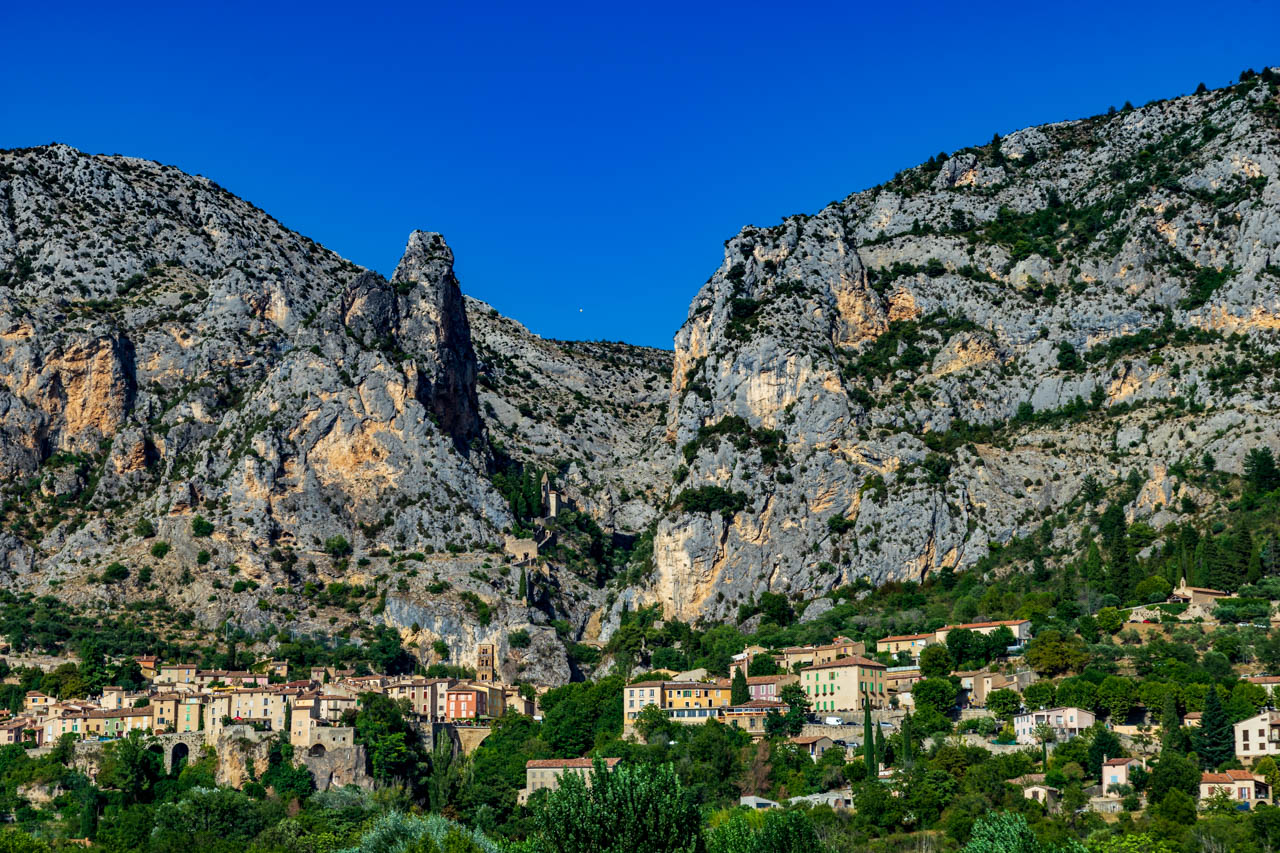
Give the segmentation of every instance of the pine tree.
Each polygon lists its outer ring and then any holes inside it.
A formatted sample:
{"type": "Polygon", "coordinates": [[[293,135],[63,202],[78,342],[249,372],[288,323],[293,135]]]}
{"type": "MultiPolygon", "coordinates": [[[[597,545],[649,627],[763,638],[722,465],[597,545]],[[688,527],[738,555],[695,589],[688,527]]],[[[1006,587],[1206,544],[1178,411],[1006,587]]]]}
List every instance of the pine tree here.
{"type": "Polygon", "coordinates": [[[1194,735],[1193,742],[1203,768],[1211,770],[1234,757],[1234,729],[1226,712],[1221,703],[1216,687],[1211,687],[1207,695],[1202,716],[1201,725],[1194,735]]]}
{"type": "Polygon", "coordinates": [[[742,705],[750,701],[750,693],[747,680],[743,668],[740,667],[735,669],[731,685],[731,703],[735,706],[742,705]]]}

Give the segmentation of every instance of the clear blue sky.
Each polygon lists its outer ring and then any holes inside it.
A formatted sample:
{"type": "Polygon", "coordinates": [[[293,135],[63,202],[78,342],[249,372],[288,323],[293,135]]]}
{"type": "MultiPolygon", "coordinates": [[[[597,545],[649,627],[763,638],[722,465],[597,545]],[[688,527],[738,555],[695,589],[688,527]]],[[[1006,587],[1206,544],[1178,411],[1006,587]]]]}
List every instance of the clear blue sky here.
{"type": "Polygon", "coordinates": [[[390,274],[412,228],[441,231],[454,248],[463,289],[548,337],[617,339],[668,347],[697,289],[720,262],[723,241],[747,223],[767,225],[882,181],[905,166],[1027,125],[1097,113],[1128,100],[1136,104],[1230,81],[1245,67],[1280,63],[1280,3],[1242,0],[1224,14],[1201,2],[1062,4],[800,3],[406,3],[210,4],[0,3],[0,148],[62,141],[86,151],[134,154],[205,175],[357,263],[390,274]]]}

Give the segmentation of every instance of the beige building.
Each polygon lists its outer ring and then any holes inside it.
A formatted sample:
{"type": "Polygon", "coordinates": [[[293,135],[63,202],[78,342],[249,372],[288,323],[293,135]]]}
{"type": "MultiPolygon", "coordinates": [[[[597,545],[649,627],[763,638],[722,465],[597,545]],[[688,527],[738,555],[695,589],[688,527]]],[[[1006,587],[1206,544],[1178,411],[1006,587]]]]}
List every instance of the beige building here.
{"type": "Polygon", "coordinates": [[[790,673],[798,664],[809,666],[831,662],[840,658],[866,655],[866,645],[861,642],[856,642],[841,636],[834,639],[832,643],[823,645],[810,645],[784,648],[774,656],[779,664],[790,673]]]}
{"type": "Polygon", "coordinates": [[[887,667],[885,674],[886,687],[890,695],[909,692],[913,684],[922,679],[922,675],[918,666],[902,667],[887,667]]]}
{"type": "MultiPolygon", "coordinates": [[[[555,790],[559,788],[561,778],[566,774],[573,774],[582,777],[589,786],[594,763],[592,759],[585,758],[575,759],[550,759],[530,760],[526,762],[526,786],[518,793],[518,803],[525,804],[531,795],[540,789],[555,790]]],[[[619,758],[607,758],[601,760],[607,772],[613,772],[620,760],[619,758]]]]}
{"type": "Polygon", "coordinates": [[[895,656],[901,652],[906,652],[911,655],[913,660],[918,660],[924,648],[935,643],[935,636],[932,632],[923,634],[899,635],[884,637],[876,642],[877,651],[886,652],[895,656]]]}
{"type": "Polygon", "coordinates": [[[674,721],[687,724],[699,724],[713,718],[719,718],[723,710],[730,704],[731,694],[730,683],[726,680],[715,682],[687,681],[655,681],[634,683],[624,687],[624,734],[632,733],[635,719],[645,707],[652,705],[660,709],[674,721]]]}
{"type": "Polygon", "coordinates": [[[1105,794],[1109,796],[1119,796],[1113,789],[1116,785],[1132,785],[1131,776],[1133,769],[1138,768],[1146,769],[1145,759],[1137,758],[1114,758],[1103,761],[1101,783],[1105,794]]]}
{"type": "Polygon", "coordinates": [[[190,732],[202,730],[204,717],[204,697],[198,694],[188,693],[168,693],[151,696],[149,702],[153,718],[153,729],[157,732],[190,732]]]}
{"type": "Polygon", "coordinates": [[[158,684],[197,684],[196,677],[198,669],[195,664],[167,664],[160,666],[154,681],[158,684]]]}
{"type": "Polygon", "coordinates": [[[792,737],[788,741],[795,745],[815,762],[819,760],[825,752],[835,746],[833,738],[820,735],[815,736],[792,737]]]}
{"type": "Polygon", "coordinates": [[[757,645],[747,646],[743,651],[732,656],[729,667],[729,677],[732,678],[735,672],[740,669],[743,671],[744,676],[748,675],[751,661],[757,656],[762,654],[766,654],[768,650],[761,646],[757,645]]]}
{"type": "Polygon", "coordinates": [[[770,713],[786,714],[790,707],[781,702],[770,700],[752,700],[741,705],[733,705],[723,709],[721,718],[725,724],[739,728],[751,734],[755,740],[761,738],[766,734],[766,720],[770,713]]]}
{"type": "Polygon", "coordinates": [[[212,732],[211,737],[215,739],[229,717],[233,723],[265,723],[274,731],[287,731],[286,718],[289,708],[300,693],[294,689],[258,687],[221,690],[211,695],[206,713],[206,728],[212,732]]]}
{"type": "Polygon", "coordinates": [[[1014,636],[1015,644],[1021,644],[1031,640],[1031,624],[1029,620],[1023,619],[1019,620],[1001,620],[984,622],[968,623],[946,626],[935,632],[935,638],[937,643],[945,643],[948,635],[951,631],[965,629],[985,636],[991,634],[1003,627],[1008,627],[1014,636]]]}
{"type": "Polygon", "coordinates": [[[24,701],[24,712],[30,714],[44,714],[55,703],[55,699],[39,691],[29,691],[25,694],[24,701]]]}
{"type": "Polygon", "coordinates": [[[1268,710],[1234,724],[1235,754],[1243,763],[1249,763],[1253,760],[1264,755],[1280,756],[1280,712],[1268,710]]]}
{"type": "Polygon", "coordinates": [[[395,700],[405,699],[409,701],[413,711],[418,714],[434,721],[443,721],[446,712],[445,699],[446,690],[456,682],[452,679],[444,678],[431,679],[420,677],[412,677],[393,682],[385,688],[384,693],[395,700]]]}
{"type": "Polygon", "coordinates": [[[801,673],[801,684],[809,698],[815,712],[855,712],[864,710],[864,699],[869,702],[872,709],[885,708],[888,702],[888,695],[885,680],[886,667],[865,657],[851,656],[805,668],[801,673]]]}
{"type": "Polygon", "coordinates": [[[1269,803],[1271,799],[1271,791],[1263,776],[1244,770],[1230,769],[1215,773],[1208,772],[1202,773],[1199,787],[1199,799],[1202,806],[1206,800],[1224,792],[1230,799],[1243,806],[1250,807],[1258,803],[1269,803]]]}
{"type": "Polygon", "coordinates": [[[1172,592],[1168,601],[1172,602],[1204,607],[1211,612],[1219,599],[1231,597],[1229,592],[1208,588],[1192,587],[1187,585],[1185,579],[1172,592]]]}

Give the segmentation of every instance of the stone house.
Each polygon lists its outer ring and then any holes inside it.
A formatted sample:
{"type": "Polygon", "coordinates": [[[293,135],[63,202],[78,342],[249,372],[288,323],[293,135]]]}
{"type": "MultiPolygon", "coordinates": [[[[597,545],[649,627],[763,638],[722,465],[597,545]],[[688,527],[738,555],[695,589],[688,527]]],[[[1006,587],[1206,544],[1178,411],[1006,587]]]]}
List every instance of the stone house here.
{"type": "MultiPolygon", "coordinates": [[[[538,790],[555,790],[559,788],[561,778],[568,773],[582,777],[589,786],[595,762],[587,757],[574,759],[535,759],[526,762],[526,785],[518,794],[518,803],[526,804],[530,796],[538,790]]],[[[600,760],[606,772],[613,772],[621,758],[606,758],[600,760]]]]}

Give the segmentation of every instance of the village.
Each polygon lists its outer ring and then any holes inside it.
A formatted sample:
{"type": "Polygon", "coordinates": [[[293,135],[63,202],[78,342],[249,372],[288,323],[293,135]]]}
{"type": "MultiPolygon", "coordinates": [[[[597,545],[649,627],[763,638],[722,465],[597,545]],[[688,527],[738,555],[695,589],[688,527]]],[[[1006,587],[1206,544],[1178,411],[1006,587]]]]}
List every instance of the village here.
{"type": "MultiPolygon", "coordinates": [[[[713,721],[741,730],[754,741],[780,737],[811,760],[835,765],[862,760],[867,740],[902,731],[906,717],[918,710],[914,688],[928,677],[930,650],[946,650],[949,636],[982,638],[995,649],[988,667],[947,673],[956,687],[954,705],[944,710],[959,723],[952,738],[996,753],[1038,748],[1047,756],[1056,747],[1104,727],[1134,756],[1105,756],[1099,779],[1085,789],[1088,810],[1110,815],[1132,805],[1134,774],[1149,773],[1149,758],[1159,747],[1162,728],[1143,713],[1105,721],[1091,708],[1046,703],[1033,687],[1042,679],[1023,657],[1034,633],[1031,620],[1013,619],[947,625],[932,632],[887,636],[870,643],[837,636],[832,642],[770,649],[754,644],[731,656],[728,677],[712,677],[706,669],[638,675],[622,688],[623,738],[641,742],[654,737],[654,719],[676,726],[701,726],[713,721]]],[[[266,658],[244,671],[204,669],[190,663],[163,662],[150,654],[134,658],[147,684],[139,690],[107,685],[95,697],[62,699],[34,689],[25,693],[22,710],[0,719],[0,746],[15,743],[38,755],[61,741],[74,740],[78,757],[134,733],[149,738],[171,772],[203,750],[218,753],[237,743],[285,738],[321,790],[340,785],[374,786],[352,723],[370,694],[394,700],[426,744],[447,740],[454,754],[470,754],[485,741],[495,720],[514,713],[540,721],[543,686],[503,684],[493,644],[475,648],[474,678],[395,676],[318,665],[292,681],[286,661],[266,658]]],[[[1232,725],[1234,755],[1245,764],[1280,754],[1280,714],[1269,703],[1280,676],[1253,675],[1242,680],[1265,691],[1269,707],[1232,725]]],[[[1199,800],[1225,797],[1242,809],[1273,801],[1272,777],[1244,768],[1202,773],[1199,800]]],[[[596,761],[586,756],[528,759],[520,804],[541,790],[555,790],[566,773],[589,778],[596,761]]],[[[1212,624],[1214,608],[1228,593],[1182,584],[1168,598],[1188,624],[1212,624]]],[[[1010,780],[1051,814],[1058,808],[1063,792],[1040,771],[1010,780]]],[[[789,802],[853,808],[853,788],[846,782],[826,791],[792,797],[789,802]]],[[[1160,609],[1130,609],[1126,629],[1156,635],[1162,630],[1160,609]]],[[[778,807],[779,802],[745,793],[739,803],[754,810],[778,807]]],[[[1203,713],[1187,712],[1178,722],[1185,728],[1198,728],[1203,713]]],[[[888,784],[895,774],[877,755],[876,775],[888,784]]],[[[600,766],[613,771],[620,759],[608,758],[600,766]]]]}

